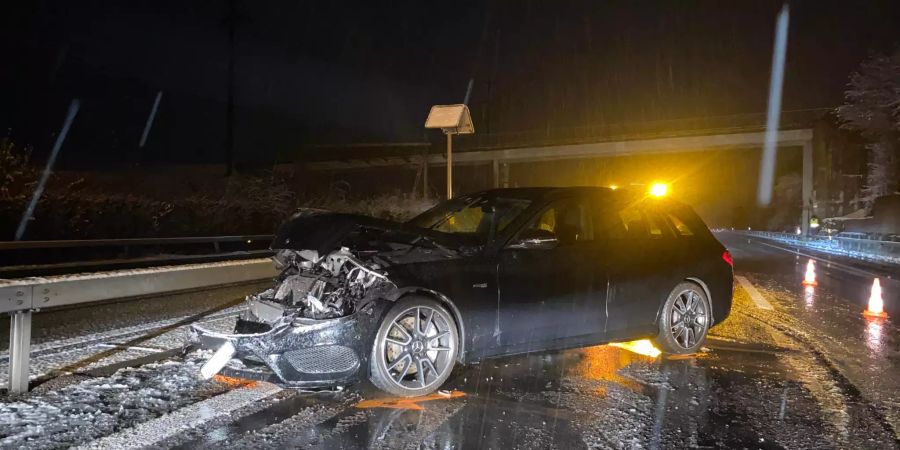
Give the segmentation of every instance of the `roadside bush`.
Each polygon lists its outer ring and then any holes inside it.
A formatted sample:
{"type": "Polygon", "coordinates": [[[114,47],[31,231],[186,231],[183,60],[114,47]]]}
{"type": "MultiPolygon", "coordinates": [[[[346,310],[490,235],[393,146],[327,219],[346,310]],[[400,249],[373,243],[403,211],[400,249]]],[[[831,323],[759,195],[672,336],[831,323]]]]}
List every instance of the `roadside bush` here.
{"type": "Polygon", "coordinates": [[[303,206],[326,209],[338,212],[353,213],[376,217],[389,220],[404,221],[409,219],[435,205],[435,200],[421,197],[398,191],[392,193],[377,195],[372,197],[354,198],[349,197],[349,186],[346,182],[333,185],[328,195],[305,202],[303,206]]]}
{"type": "MultiPolygon", "coordinates": [[[[399,192],[365,198],[349,198],[347,186],[339,186],[319,195],[309,195],[301,201],[285,182],[268,174],[260,176],[236,176],[226,182],[222,195],[199,194],[163,201],[132,193],[104,193],[85,188],[80,180],[46,191],[35,211],[26,233],[26,239],[81,239],[266,234],[273,233],[281,223],[301,206],[321,208],[339,212],[363,214],[391,220],[404,221],[432,206],[434,201],[399,192]]],[[[0,240],[10,240],[29,198],[23,192],[12,196],[0,197],[0,240]]],[[[27,172],[22,171],[16,177],[28,176],[27,172]]]]}
{"type": "Polygon", "coordinates": [[[0,200],[8,200],[20,198],[30,193],[38,176],[37,170],[29,164],[31,148],[27,147],[17,147],[11,139],[3,137],[0,141],[0,200]]]}

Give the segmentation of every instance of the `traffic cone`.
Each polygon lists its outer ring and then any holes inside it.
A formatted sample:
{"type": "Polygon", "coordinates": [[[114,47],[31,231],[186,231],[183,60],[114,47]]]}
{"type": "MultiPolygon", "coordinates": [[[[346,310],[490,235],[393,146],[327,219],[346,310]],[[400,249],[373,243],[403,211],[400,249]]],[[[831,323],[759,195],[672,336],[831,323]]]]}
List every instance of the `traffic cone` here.
{"type": "Polygon", "coordinates": [[[882,290],[879,278],[875,278],[872,287],[867,309],[864,311],[864,315],[869,317],[886,318],[887,314],[884,312],[883,305],[882,290]]]}
{"type": "Polygon", "coordinates": [[[815,267],[813,259],[809,259],[806,269],[805,277],[802,284],[806,286],[816,286],[817,284],[815,272],[815,267]]]}

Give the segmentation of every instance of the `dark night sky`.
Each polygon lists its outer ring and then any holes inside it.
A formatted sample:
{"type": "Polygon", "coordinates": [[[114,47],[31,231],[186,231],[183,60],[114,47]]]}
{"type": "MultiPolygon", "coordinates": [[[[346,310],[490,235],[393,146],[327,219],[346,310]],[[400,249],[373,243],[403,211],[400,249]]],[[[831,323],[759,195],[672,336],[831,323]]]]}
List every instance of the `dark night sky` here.
{"type": "MultiPolygon", "coordinates": [[[[235,59],[236,141],[238,160],[266,164],[278,154],[302,157],[302,146],[311,143],[424,141],[423,121],[430,104],[461,102],[470,76],[476,80],[471,104],[478,132],[498,132],[764,112],[775,18],[781,1],[604,1],[324,2],[234,0],[237,11],[235,59]]],[[[227,0],[195,2],[157,0],[152,2],[20,2],[0,19],[4,68],[0,74],[0,124],[20,143],[33,145],[37,154],[45,153],[72,97],[80,97],[83,106],[63,153],[63,164],[96,166],[121,163],[216,162],[224,160],[226,79],[228,55],[227,0]],[[141,153],[136,145],[157,90],[165,93],[147,148],[141,153]]],[[[900,6],[899,1],[792,1],[784,110],[839,105],[848,74],[870,53],[889,51],[900,43],[900,6]]]]}

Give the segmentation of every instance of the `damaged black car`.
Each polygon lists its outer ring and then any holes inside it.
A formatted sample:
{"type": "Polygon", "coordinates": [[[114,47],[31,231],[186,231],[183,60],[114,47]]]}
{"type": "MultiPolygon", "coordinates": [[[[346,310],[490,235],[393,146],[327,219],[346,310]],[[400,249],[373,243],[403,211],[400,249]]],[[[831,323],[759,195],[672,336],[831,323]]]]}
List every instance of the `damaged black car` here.
{"type": "Polygon", "coordinates": [[[393,395],[416,396],[434,392],[447,380],[456,364],[476,363],[486,358],[529,352],[562,349],[651,337],[663,352],[692,353],[700,348],[710,327],[724,320],[730,312],[733,286],[731,257],[690,207],[670,199],[655,198],[636,191],[584,187],[497,189],[450,199],[403,224],[362,216],[303,209],[280,227],[272,244],[280,274],[272,288],[250,297],[233,333],[223,334],[192,326],[192,340],[216,352],[201,369],[202,376],[225,375],[272,381],[297,388],[316,388],[347,384],[367,377],[375,386],[393,395]]]}

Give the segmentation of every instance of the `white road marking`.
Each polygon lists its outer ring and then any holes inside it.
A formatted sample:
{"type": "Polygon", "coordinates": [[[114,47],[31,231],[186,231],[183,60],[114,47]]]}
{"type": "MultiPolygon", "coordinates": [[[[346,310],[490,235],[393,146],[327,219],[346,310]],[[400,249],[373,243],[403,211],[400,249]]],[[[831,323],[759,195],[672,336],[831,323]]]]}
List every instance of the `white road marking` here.
{"type": "Polygon", "coordinates": [[[746,278],[742,276],[735,276],[735,278],[743,288],[747,291],[757,308],[769,310],[773,310],[774,309],[770,302],[766,300],[751,282],[746,278]]]}
{"type": "Polygon", "coordinates": [[[205,423],[222,416],[229,415],[234,411],[278,393],[283,389],[271,383],[259,382],[251,387],[239,388],[217,396],[191,405],[149,421],[104,437],[77,447],[77,449],[112,449],[119,450],[144,448],[155,444],[182,432],[201,426],[205,423]]]}

